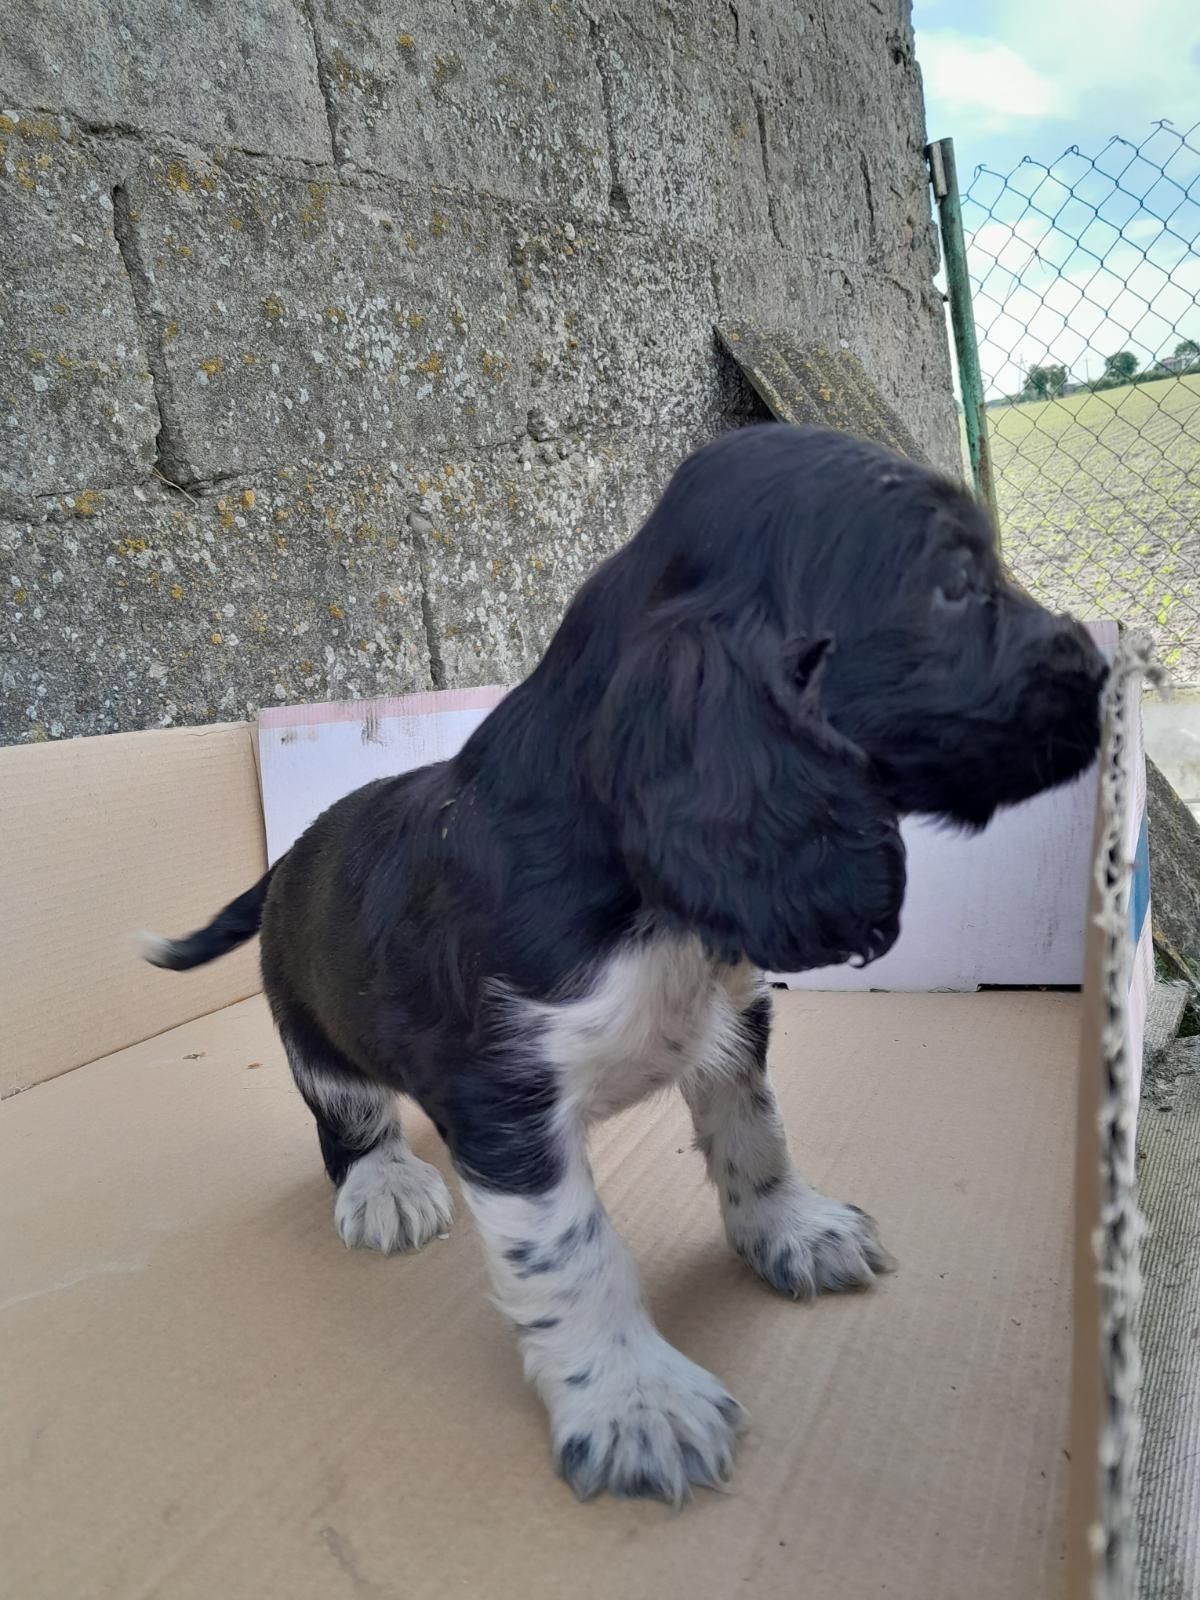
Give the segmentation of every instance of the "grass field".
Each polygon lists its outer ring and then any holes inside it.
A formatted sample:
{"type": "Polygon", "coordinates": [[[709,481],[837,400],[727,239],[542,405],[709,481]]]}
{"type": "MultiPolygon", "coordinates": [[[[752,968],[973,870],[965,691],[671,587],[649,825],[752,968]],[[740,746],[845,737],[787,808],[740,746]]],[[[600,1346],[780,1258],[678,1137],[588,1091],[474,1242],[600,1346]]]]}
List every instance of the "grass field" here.
{"type": "Polygon", "coordinates": [[[1161,657],[1179,684],[1200,684],[1200,374],[1045,401],[988,410],[1004,552],[1017,573],[1039,598],[1087,617],[1110,617],[1153,629],[1161,657]]]}

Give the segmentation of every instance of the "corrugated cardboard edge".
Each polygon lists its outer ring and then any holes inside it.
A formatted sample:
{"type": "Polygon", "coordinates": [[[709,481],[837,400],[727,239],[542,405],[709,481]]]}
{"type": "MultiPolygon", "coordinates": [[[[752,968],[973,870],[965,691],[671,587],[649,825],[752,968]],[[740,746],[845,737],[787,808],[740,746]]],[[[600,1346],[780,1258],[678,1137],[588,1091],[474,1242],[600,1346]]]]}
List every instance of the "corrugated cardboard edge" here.
{"type": "Polygon", "coordinates": [[[1134,1600],[1137,1578],[1136,1488],[1139,1423],[1140,1364],[1137,1322],[1141,1287],[1139,1249],[1143,1226],[1136,1195],[1136,1128],[1139,1069],[1130,1049],[1129,996],[1134,953],[1129,928],[1129,898],[1135,864],[1127,843],[1126,818],[1135,779],[1133,768],[1142,679],[1159,677],[1148,634],[1130,632],[1121,639],[1106,693],[1085,985],[1094,1002],[1086,1007],[1080,1061],[1076,1177],[1075,1303],[1072,1396],[1072,1492],[1069,1527],[1072,1600],[1134,1600]]]}
{"type": "Polygon", "coordinates": [[[175,935],[206,924],[221,906],[260,877],[266,863],[260,791],[255,773],[253,728],[245,722],[146,730],[0,749],[0,1039],[0,1099],[254,994],[261,987],[256,946],[187,974],[158,971],[139,959],[134,936],[139,928],[175,935]]]}

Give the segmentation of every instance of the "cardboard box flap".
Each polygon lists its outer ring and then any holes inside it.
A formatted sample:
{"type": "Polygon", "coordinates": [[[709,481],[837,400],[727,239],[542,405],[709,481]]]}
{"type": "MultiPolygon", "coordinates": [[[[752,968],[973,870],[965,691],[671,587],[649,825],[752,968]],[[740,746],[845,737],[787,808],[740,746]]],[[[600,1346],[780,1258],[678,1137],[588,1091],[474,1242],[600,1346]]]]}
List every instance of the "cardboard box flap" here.
{"type": "Polygon", "coordinates": [[[367,783],[453,757],[508,691],[498,686],[475,689],[437,691],[390,698],[266,708],[258,718],[257,749],[262,788],[268,858],[272,865],[331,803],[367,783]]]}
{"type": "Polygon", "coordinates": [[[1141,1290],[1138,1249],[1143,1226],[1136,1199],[1136,1132],[1141,1070],[1141,1043],[1151,976],[1148,872],[1145,851],[1145,782],[1140,740],[1140,695],[1144,677],[1157,677],[1149,636],[1138,633],[1122,637],[1106,692],[1091,888],[1077,1132],[1074,1344],[1073,1353],[1073,1458],[1071,1521],[1073,1600],[1133,1600],[1137,1578],[1136,1493],[1140,1364],[1136,1321],[1141,1290]]]}
{"type": "MultiPolygon", "coordinates": [[[[1081,888],[1088,878],[1097,778],[1094,767],[1072,783],[1000,813],[983,833],[967,836],[928,818],[906,817],[901,825],[908,854],[908,883],[899,942],[887,955],[863,970],[850,964],[784,977],[790,987],[811,990],[968,990],[983,986],[1077,986],[1083,979],[1086,903],[1081,888]]],[[[452,757],[506,692],[500,688],[444,691],[391,699],[273,708],[259,716],[258,741],[269,857],[274,862],[327,805],[365,782],[452,757]]],[[[1091,623],[1093,638],[1110,661],[1117,647],[1117,624],[1091,623]]]]}
{"type": "Polygon", "coordinates": [[[205,923],[229,900],[249,887],[265,869],[260,799],[249,724],[224,724],[96,737],[0,749],[0,1076],[0,1096],[12,1093],[255,992],[260,984],[254,946],[188,975],[156,971],[137,958],[137,930],[179,935],[205,923]]]}
{"type": "MultiPolygon", "coordinates": [[[[833,1600],[971,1595],[972,1600],[1132,1600],[1136,1557],[1137,1211],[1133,1192],[1140,993],[1149,941],[1139,807],[1138,685],[1149,655],[1138,639],[1122,643],[1108,690],[1085,993],[781,995],[771,1060],[801,1169],[819,1187],[872,1209],[900,1268],[871,1292],[797,1306],[773,1296],[729,1253],[679,1097],[652,1102],[598,1129],[593,1154],[603,1196],[640,1263],[662,1332],[724,1379],[752,1414],[732,1496],[709,1496],[681,1518],[656,1505],[608,1501],[580,1507],[551,1475],[542,1410],[523,1385],[509,1332],[491,1306],[469,1221],[415,1259],[387,1260],[338,1245],[310,1118],[293,1088],[262,997],[209,1013],[9,1101],[0,1114],[0,1335],[13,1373],[0,1440],[0,1594],[18,1599],[159,1594],[185,1600],[235,1594],[469,1596],[772,1600],[811,1590],[833,1600]]],[[[20,836],[4,838],[3,870],[27,953],[10,943],[4,959],[46,1014],[43,1051],[28,998],[15,1011],[23,1061],[68,1064],[86,1039],[162,1026],[163,1004],[135,983],[160,982],[171,1004],[196,1005],[202,990],[129,962],[122,930],[151,917],[170,931],[200,922],[262,869],[261,819],[245,729],[142,735],[12,752],[0,775],[19,804],[20,836]],[[62,894],[37,895],[48,859],[62,894]]],[[[408,1114],[414,1148],[446,1167],[430,1126],[408,1114]]],[[[374,744],[361,708],[346,748],[374,744]]],[[[239,969],[224,961],[207,970],[222,985],[239,969]]],[[[430,749],[430,729],[411,728],[408,741],[430,749]]]]}

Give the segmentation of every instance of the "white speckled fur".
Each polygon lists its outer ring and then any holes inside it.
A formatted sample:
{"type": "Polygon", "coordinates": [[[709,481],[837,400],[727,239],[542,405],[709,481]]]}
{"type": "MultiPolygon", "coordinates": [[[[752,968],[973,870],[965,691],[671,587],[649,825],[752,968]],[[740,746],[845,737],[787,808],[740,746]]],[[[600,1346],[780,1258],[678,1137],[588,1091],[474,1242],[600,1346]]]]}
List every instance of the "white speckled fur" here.
{"type": "Polygon", "coordinates": [[[563,1004],[531,1006],[532,1015],[545,1025],[543,1052],[560,1074],[563,1114],[591,1120],[607,1117],[699,1071],[718,1075],[735,1071],[746,1049],[741,1014],[763,987],[761,977],[749,964],[729,969],[713,962],[696,939],[663,936],[625,946],[609,959],[586,996],[563,1004]]]}
{"type": "Polygon", "coordinates": [[[555,1123],[564,1177],[549,1193],[532,1197],[496,1193],[468,1184],[465,1190],[484,1242],[497,1302],[518,1328],[525,1370],[549,1410],[552,1442],[561,1472],[577,1493],[653,1494],[678,1505],[696,1484],[720,1488],[729,1474],[742,1411],[717,1380],[665,1342],[650,1320],[634,1264],[598,1200],[584,1149],[586,1126],[673,1084],[684,1089],[721,1203],[728,1235],[735,1248],[775,1287],[796,1296],[868,1282],[883,1262],[869,1218],[806,1187],[792,1169],[781,1118],[743,1013],[766,992],[761,974],[749,966],[719,967],[692,938],[657,937],[628,944],[607,961],[583,997],[520,1009],[561,1084],[555,1123]]]}
{"type": "Polygon", "coordinates": [[[582,1499],[599,1492],[652,1494],[678,1505],[689,1495],[692,1483],[719,1487],[729,1474],[741,1411],[719,1382],[668,1344],[656,1330],[643,1301],[636,1267],[599,1202],[580,1143],[570,1155],[565,1178],[545,1195],[529,1198],[496,1194],[467,1184],[465,1191],[483,1240],[498,1304],[517,1326],[526,1374],[549,1410],[552,1445],[562,1474],[582,1499]]]}
{"type": "Polygon", "coordinates": [[[805,1183],[792,1166],[784,1126],[766,1068],[747,1061],[746,1069],[735,1075],[698,1074],[683,1085],[708,1173],[718,1192],[725,1229],[731,1245],[767,1283],[793,1298],[810,1299],[817,1293],[865,1286],[892,1265],[878,1239],[873,1220],[857,1208],[828,1198],[805,1183]]]}
{"type": "Polygon", "coordinates": [[[397,1123],[395,1095],[384,1087],[310,1066],[292,1047],[286,1047],[294,1078],[307,1103],[337,1126],[344,1143],[353,1148],[367,1150],[383,1138],[390,1126],[397,1123]]]}

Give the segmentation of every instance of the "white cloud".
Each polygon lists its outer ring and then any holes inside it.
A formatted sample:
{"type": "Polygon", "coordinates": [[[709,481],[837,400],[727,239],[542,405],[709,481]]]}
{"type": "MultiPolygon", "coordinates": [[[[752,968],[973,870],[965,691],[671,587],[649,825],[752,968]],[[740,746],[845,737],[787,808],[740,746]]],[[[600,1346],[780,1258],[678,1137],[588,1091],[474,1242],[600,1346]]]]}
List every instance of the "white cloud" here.
{"type": "Polygon", "coordinates": [[[1002,221],[989,221],[967,233],[966,242],[972,274],[979,279],[990,275],[993,267],[999,268],[1006,287],[1008,279],[1018,279],[1029,271],[1038,260],[1040,252],[1053,238],[1053,226],[1049,220],[1033,214],[1026,214],[1012,224],[1002,221]]]}
{"type": "Polygon", "coordinates": [[[1129,122],[1172,118],[1185,127],[1195,118],[1200,60],[1200,7],[1192,0],[993,0],[986,36],[945,25],[962,17],[970,28],[973,7],[963,2],[951,8],[925,1],[916,8],[916,43],[931,121],[947,122],[950,133],[998,133],[1042,119],[1070,119],[1078,123],[1108,123],[1111,131],[1135,135],[1141,130],[1129,122]]]}
{"type": "Polygon", "coordinates": [[[1100,377],[1106,356],[1122,349],[1131,349],[1145,368],[1185,337],[1200,337],[1200,256],[1174,266],[1170,279],[1134,250],[1127,255],[1113,254],[1103,270],[1087,269],[1062,274],[1024,275],[1021,285],[1002,296],[1003,310],[977,296],[976,310],[981,365],[989,398],[1018,392],[1026,369],[1033,364],[1062,363],[1076,382],[1100,377]]]}
{"type": "MultiPolygon", "coordinates": [[[[1051,0],[1001,0],[996,9],[996,32],[1001,40],[1018,40],[1033,66],[1052,75],[1067,103],[1095,114],[1097,103],[1138,101],[1148,119],[1177,117],[1184,126],[1193,119],[1197,96],[1197,71],[1193,53],[1200,38],[1200,9],[1193,0],[1051,0]]],[[[1131,133],[1135,130],[1113,127],[1113,131],[1131,133]]]]}
{"type": "Polygon", "coordinates": [[[1011,46],[997,40],[972,38],[955,33],[937,30],[918,34],[918,53],[929,101],[947,116],[969,116],[983,127],[999,129],[1019,120],[1055,117],[1065,114],[1066,104],[1056,81],[1031,67],[1011,46]]]}

